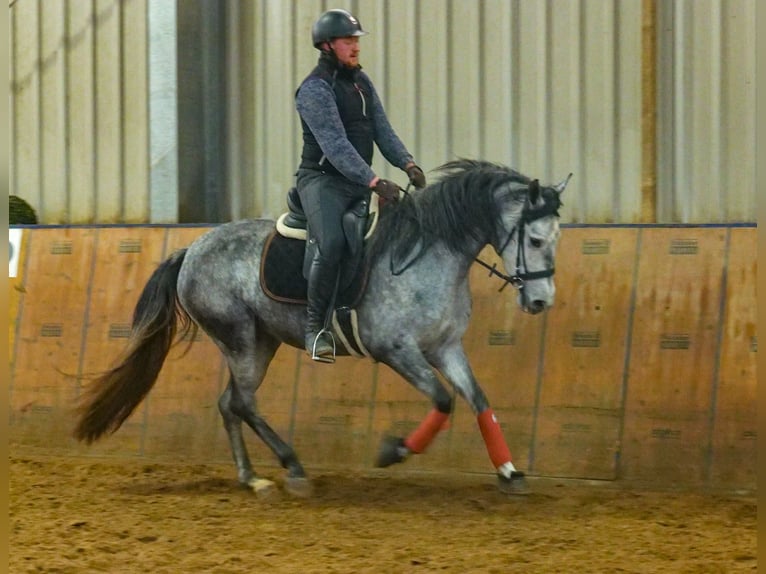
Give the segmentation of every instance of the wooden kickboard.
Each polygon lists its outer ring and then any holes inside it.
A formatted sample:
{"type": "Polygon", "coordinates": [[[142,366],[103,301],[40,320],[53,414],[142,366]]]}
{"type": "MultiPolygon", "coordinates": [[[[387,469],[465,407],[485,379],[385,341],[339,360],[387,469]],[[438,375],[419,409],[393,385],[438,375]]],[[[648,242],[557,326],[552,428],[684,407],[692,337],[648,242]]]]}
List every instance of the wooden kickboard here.
{"type": "Polygon", "coordinates": [[[366,466],[369,460],[369,439],[372,416],[372,401],[374,397],[373,362],[346,357],[338,358],[335,365],[315,363],[303,352],[300,356],[292,440],[300,459],[309,465],[342,465],[352,467],[366,466]]]}
{"type": "MultiPolygon", "coordinates": [[[[220,452],[222,460],[227,453],[216,448],[218,436],[222,426],[217,407],[217,400],[225,384],[223,357],[216,346],[203,331],[199,330],[194,338],[189,334],[171,349],[153,389],[146,399],[146,423],[144,453],[151,455],[173,452],[180,456],[198,458],[220,452]]],[[[168,228],[161,260],[165,260],[178,249],[189,246],[194,240],[210,229],[205,227],[168,228]]],[[[156,267],[155,264],[146,274],[144,285],[156,267]]]]}
{"type": "Polygon", "coordinates": [[[711,480],[714,485],[726,487],[756,488],[757,438],[757,304],[757,228],[735,228],[731,230],[728,264],[725,309],[722,336],[722,343],[715,414],[712,432],[711,480]]]}
{"type": "Polygon", "coordinates": [[[691,485],[705,481],[706,452],[721,300],[721,289],[727,230],[723,228],[642,228],[630,358],[621,459],[620,478],[654,480],[660,475],[668,485],[675,481],[691,485]]]}
{"type": "Polygon", "coordinates": [[[636,263],[637,229],[591,228],[564,229],[556,261],[556,302],[547,315],[544,365],[535,437],[534,463],[530,471],[549,476],[601,479],[615,479],[621,417],[622,386],[627,344],[633,281],[636,263]]]}
{"type": "Polygon", "coordinates": [[[72,408],[78,385],[83,334],[95,247],[96,231],[91,229],[54,228],[27,230],[26,235],[27,263],[23,281],[20,286],[23,290],[23,298],[19,311],[19,326],[10,396],[10,434],[29,444],[56,447],[67,446],[71,441],[70,437],[73,426],[72,408]]]}
{"type": "MultiPolygon", "coordinates": [[[[747,488],[755,488],[756,431],[757,228],[565,228],[557,261],[557,302],[545,317],[521,314],[512,287],[496,292],[502,283],[476,264],[472,269],[473,317],[463,341],[474,372],[499,419],[517,466],[534,474],[594,478],[620,478],[747,488]],[[631,332],[627,332],[631,287],[636,279],[631,332]]],[[[10,440],[80,453],[201,457],[229,462],[231,454],[215,404],[229,377],[221,353],[203,333],[185,357],[174,361],[180,349],[173,350],[153,391],[118,433],[89,448],[70,439],[74,419],[71,408],[83,382],[77,375],[103,370],[122,352],[136,299],[157,264],[178,247],[188,245],[207,228],[46,228],[25,230],[19,278],[10,281],[11,339],[10,440]]],[[[301,460],[309,466],[371,467],[376,458],[380,440],[386,433],[405,437],[432,408],[428,400],[385,365],[342,357],[335,366],[313,364],[302,351],[286,346],[279,349],[257,398],[259,411],[281,436],[294,444],[301,460]]],[[[459,396],[451,422],[424,455],[413,458],[399,468],[493,472],[474,415],[459,396]]],[[[276,459],[248,428],[243,429],[254,462],[276,459]]],[[[488,248],[481,257],[503,268],[498,257],[488,248]]]]}
{"type": "MultiPolygon", "coordinates": [[[[83,356],[83,372],[91,374],[100,373],[115,365],[126,348],[134,307],[147,280],[157,265],[161,262],[167,229],[148,227],[128,227],[124,228],[101,228],[97,230],[97,244],[89,302],[83,356]]],[[[142,453],[146,441],[146,399],[116,433],[103,439],[89,448],[89,452],[103,454],[133,455],[142,453]]],[[[82,384],[87,385],[90,381],[85,379],[82,384]]]]}

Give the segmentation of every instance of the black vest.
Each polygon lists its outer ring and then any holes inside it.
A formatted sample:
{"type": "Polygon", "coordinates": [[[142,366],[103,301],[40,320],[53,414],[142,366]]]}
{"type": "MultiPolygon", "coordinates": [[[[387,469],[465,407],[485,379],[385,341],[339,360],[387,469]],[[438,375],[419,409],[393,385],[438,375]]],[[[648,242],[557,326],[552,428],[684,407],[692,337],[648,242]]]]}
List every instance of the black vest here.
{"type": "MultiPolygon", "coordinates": [[[[333,90],[339,114],[349,141],[368,165],[372,164],[374,145],[374,129],[370,115],[372,103],[372,88],[364,77],[358,73],[358,69],[352,70],[338,67],[326,57],[320,57],[319,63],[306,79],[318,77],[329,84],[333,90]]],[[[317,169],[332,173],[339,173],[337,169],[324,157],[324,153],[307,124],[301,119],[303,135],[303,147],[300,168],[317,169]]]]}

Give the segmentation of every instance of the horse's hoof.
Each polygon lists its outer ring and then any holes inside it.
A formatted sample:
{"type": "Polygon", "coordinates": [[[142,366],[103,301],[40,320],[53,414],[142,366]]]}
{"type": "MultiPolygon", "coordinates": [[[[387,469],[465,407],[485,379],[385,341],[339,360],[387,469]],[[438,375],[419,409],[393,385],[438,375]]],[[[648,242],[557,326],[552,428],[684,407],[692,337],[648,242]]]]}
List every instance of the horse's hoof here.
{"type": "Polygon", "coordinates": [[[501,474],[497,474],[498,480],[498,487],[501,492],[511,495],[525,495],[529,494],[529,488],[524,473],[519,471],[513,471],[509,478],[501,474]]]}
{"type": "Polygon", "coordinates": [[[402,438],[390,436],[385,436],[381,442],[381,444],[376,462],[376,466],[380,468],[388,467],[393,464],[403,462],[407,457],[409,453],[409,449],[405,446],[402,438]]]}
{"type": "Polygon", "coordinates": [[[260,498],[266,498],[270,497],[277,492],[276,484],[270,480],[258,477],[253,477],[248,481],[247,486],[260,498]]]}
{"type": "Polygon", "coordinates": [[[313,484],[305,477],[286,477],[284,485],[285,491],[290,495],[301,498],[309,498],[313,493],[313,484]]]}

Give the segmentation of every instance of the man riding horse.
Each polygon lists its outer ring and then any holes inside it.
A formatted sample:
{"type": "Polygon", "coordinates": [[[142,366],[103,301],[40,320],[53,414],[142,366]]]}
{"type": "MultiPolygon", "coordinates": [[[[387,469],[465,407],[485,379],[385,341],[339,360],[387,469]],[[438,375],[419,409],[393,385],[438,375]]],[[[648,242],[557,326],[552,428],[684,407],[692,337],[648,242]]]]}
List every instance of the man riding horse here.
{"type": "Polygon", "coordinates": [[[312,359],[322,362],[334,362],[334,347],[331,334],[325,328],[345,246],[345,239],[341,224],[341,216],[354,203],[374,191],[387,200],[397,200],[400,188],[394,182],[378,177],[371,168],[374,142],[389,162],[405,171],[414,186],[421,188],[426,184],[425,176],[391,126],[374,86],[359,64],[359,37],[367,33],[356,18],[344,10],[334,9],[322,14],[312,27],[313,44],[321,53],[316,67],[302,82],[296,93],[296,108],[301,120],[303,135],[303,146],[296,184],[308,223],[308,248],[315,249],[308,272],[308,298],[305,346],[312,359]]]}

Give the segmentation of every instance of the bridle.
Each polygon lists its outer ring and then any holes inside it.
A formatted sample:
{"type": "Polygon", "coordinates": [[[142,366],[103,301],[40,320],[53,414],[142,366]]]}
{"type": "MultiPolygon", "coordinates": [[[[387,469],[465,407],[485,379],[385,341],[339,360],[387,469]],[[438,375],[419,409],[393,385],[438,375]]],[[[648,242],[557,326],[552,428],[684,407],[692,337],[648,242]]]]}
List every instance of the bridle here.
{"type": "Polygon", "coordinates": [[[518,235],[515,271],[513,275],[506,275],[497,269],[497,264],[490,265],[476,257],[475,261],[489,270],[489,276],[496,276],[504,281],[502,285],[498,291],[502,291],[509,283],[515,288],[520,290],[524,288],[525,281],[540,279],[553,276],[555,272],[555,267],[537,271],[529,271],[526,262],[524,242],[525,226],[538,219],[552,215],[559,216],[558,210],[559,202],[555,202],[547,202],[539,208],[531,208],[527,203],[523,209],[519,221],[511,230],[500,248],[495,247],[495,251],[502,260],[503,253],[510,243],[514,235],[518,235]]]}
{"type": "MultiPolygon", "coordinates": [[[[545,278],[553,276],[555,272],[555,267],[537,271],[527,271],[524,243],[525,226],[534,221],[552,215],[559,216],[558,209],[561,201],[550,201],[537,208],[530,207],[529,202],[525,204],[518,222],[511,230],[500,248],[495,247],[495,251],[501,259],[503,253],[510,243],[514,235],[518,234],[515,274],[508,276],[497,269],[497,264],[490,265],[476,256],[475,261],[489,270],[489,276],[496,276],[504,281],[498,291],[503,291],[508,284],[519,290],[523,289],[525,281],[545,278]]],[[[415,262],[412,260],[401,269],[394,271],[392,260],[391,265],[392,274],[399,275],[415,262]]],[[[405,188],[399,188],[408,196],[411,183],[405,188]]]]}

